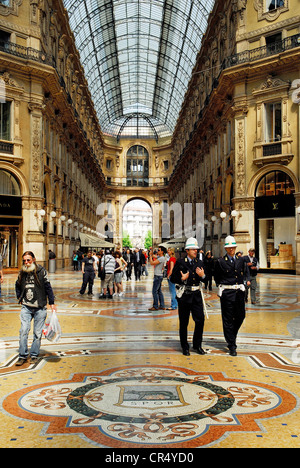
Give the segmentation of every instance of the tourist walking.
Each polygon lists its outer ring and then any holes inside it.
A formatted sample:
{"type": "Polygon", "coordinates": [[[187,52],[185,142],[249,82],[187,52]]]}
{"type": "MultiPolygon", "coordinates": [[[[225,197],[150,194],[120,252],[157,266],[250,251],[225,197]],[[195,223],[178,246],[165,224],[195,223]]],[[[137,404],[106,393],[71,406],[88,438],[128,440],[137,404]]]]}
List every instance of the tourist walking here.
{"type": "Polygon", "coordinates": [[[206,354],[202,347],[203,332],[205,319],[204,312],[203,295],[201,289],[201,284],[205,279],[205,272],[203,262],[197,258],[199,248],[198,243],[196,238],[188,238],[185,247],[187,254],[186,258],[181,258],[176,261],[170,280],[175,283],[178,290],[177,294],[179,321],[179,336],[183,355],[190,356],[188,337],[188,328],[190,313],[195,323],[193,338],[193,349],[200,355],[206,354]]]}
{"type": "Polygon", "coordinates": [[[256,296],[257,284],[257,279],[256,279],[259,269],[259,264],[258,260],[255,256],[255,250],[254,248],[250,248],[248,252],[248,256],[244,257],[247,263],[249,269],[250,277],[250,286],[247,286],[246,289],[245,298],[245,302],[248,302],[248,296],[249,290],[250,288],[250,292],[251,302],[252,304],[256,304],[257,300],[256,296]]]}
{"type": "Polygon", "coordinates": [[[132,269],[134,260],[134,257],[130,249],[128,248],[124,254],[123,257],[127,264],[126,271],[126,277],[127,281],[130,280],[131,280],[132,269]]]}
{"type": "Polygon", "coordinates": [[[20,316],[21,320],[21,324],[19,340],[19,358],[16,365],[20,366],[24,364],[30,355],[30,362],[35,363],[39,356],[42,333],[47,315],[47,299],[52,310],[56,312],[55,298],[48,276],[47,272],[43,266],[37,264],[34,253],[30,251],[26,251],[22,256],[23,264],[19,272],[15,287],[16,295],[19,302],[22,306],[20,316]],[[33,334],[33,339],[30,350],[28,350],[28,336],[30,331],[32,319],[34,321],[33,334]]]}
{"type": "Polygon", "coordinates": [[[159,247],[158,250],[157,256],[154,260],[153,255],[152,247],[150,250],[150,264],[154,266],[154,275],[152,291],[153,299],[153,306],[148,311],[162,310],[166,310],[165,309],[164,297],[161,288],[163,277],[163,271],[165,266],[166,258],[165,260],[166,247],[159,247]]]}
{"type": "Polygon", "coordinates": [[[206,277],[204,282],[206,291],[207,290],[212,291],[212,280],[214,272],[214,259],[212,255],[211,251],[207,251],[203,261],[204,263],[206,277]]]}
{"type": "Polygon", "coordinates": [[[87,256],[82,259],[82,268],[83,280],[81,288],[79,292],[81,296],[85,293],[87,285],[88,285],[88,295],[93,295],[93,289],[94,281],[96,273],[96,264],[92,251],[88,251],[87,256]]]}
{"type": "Polygon", "coordinates": [[[116,292],[119,296],[123,296],[124,295],[122,282],[123,270],[127,267],[127,263],[121,255],[120,251],[116,251],[114,257],[115,255],[115,265],[114,276],[114,280],[116,287],[116,292]]]}
{"type": "Polygon", "coordinates": [[[245,257],[236,258],[235,253],[237,246],[234,236],[227,236],[225,240],[225,245],[226,255],[218,259],[215,265],[215,271],[214,276],[216,284],[219,287],[218,294],[220,298],[224,336],[227,343],[230,355],[234,356],[238,355],[236,351],[237,347],[236,341],[238,332],[245,318],[245,285],[250,285],[249,271],[245,257]]]}
{"type": "Polygon", "coordinates": [[[176,296],[176,290],[175,285],[171,280],[170,278],[172,274],[175,263],[176,263],[175,252],[173,248],[168,248],[167,252],[169,256],[169,258],[167,262],[167,277],[169,289],[169,291],[171,295],[171,307],[167,309],[170,310],[174,310],[178,308],[178,304],[176,296]]]}
{"type": "Polygon", "coordinates": [[[106,299],[107,295],[107,289],[109,293],[108,298],[111,299],[113,298],[114,275],[115,267],[115,258],[111,254],[110,250],[106,249],[104,254],[101,260],[100,269],[99,275],[101,279],[101,288],[104,294],[100,294],[100,298],[106,299]]]}

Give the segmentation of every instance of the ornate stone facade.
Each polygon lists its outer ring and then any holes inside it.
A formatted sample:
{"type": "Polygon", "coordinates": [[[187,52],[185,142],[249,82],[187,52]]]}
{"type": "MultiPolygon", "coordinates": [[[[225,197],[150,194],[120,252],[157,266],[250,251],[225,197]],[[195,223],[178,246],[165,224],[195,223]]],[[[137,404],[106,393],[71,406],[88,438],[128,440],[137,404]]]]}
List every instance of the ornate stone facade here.
{"type": "MultiPolygon", "coordinates": [[[[288,226],[294,232],[285,239],[285,232],[280,233],[282,242],[287,240],[293,244],[293,254],[296,258],[296,270],[300,270],[299,243],[299,144],[299,91],[300,21],[295,0],[275,2],[275,8],[269,8],[264,1],[217,0],[209,19],[207,29],[172,138],[163,140],[117,139],[102,134],[63,4],[61,0],[12,0],[8,5],[0,5],[0,29],[8,40],[0,52],[0,92],[9,104],[12,123],[9,139],[0,139],[0,169],[13,176],[19,184],[23,207],[22,216],[1,218],[2,227],[7,219],[9,229],[17,229],[20,248],[36,249],[40,261],[46,263],[48,247],[56,251],[59,267],[69,264],[72,250],[78,247],[80,227],[92,232],[107,216],[107,211],[101,209],[108,203],[113,207],[114,219],[109,219],[116,243],[120,242],[122,210],[128,200],[141,197],[152,206],[155,223],[154,239],[157,244],[162,240],[162,202],[181,205],[203,203],[205,220],[205,248],[212,249],[215,256],[223,253],[223,240],[230,232],[236,236],[240,249],[246,252],[251,245],[262,251],[265,245],[259,244],[261,220],[257,214],[257,188],[260,181],[269,174],[284,174],[293,183],[289,187],[295,198],[295,216],[289,216],[288,226]],[[127,161],[130,149],[136,145],[142,146],[148,154],[147,183],[129,186],[127,161]]],[[[171,213],[170,224],[171,234],[179,236],[174,227],[174,217],[171,213]]],[[[192,208],[192,226],[196,226],[196,209],[192,208]]]]}

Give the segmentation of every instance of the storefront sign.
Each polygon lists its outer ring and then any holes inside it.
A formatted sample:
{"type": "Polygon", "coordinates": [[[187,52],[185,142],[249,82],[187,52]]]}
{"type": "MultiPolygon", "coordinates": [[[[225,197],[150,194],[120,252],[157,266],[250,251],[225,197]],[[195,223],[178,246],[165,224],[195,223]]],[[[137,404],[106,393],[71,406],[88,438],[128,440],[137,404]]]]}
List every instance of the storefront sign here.
{"type": "Polygon", "coordinates": [[[22,198],[17,196],[0,195],[0,216],[22,216],[22,198]]]}
{"type": "Polygon", "coordinates": [[[293,194],[290,195],[269,196],[257,197],[255,201],[255,208],[256,218],[261,219],[275,218],[286,217],[295,217],[295,199],[293,194]]]}

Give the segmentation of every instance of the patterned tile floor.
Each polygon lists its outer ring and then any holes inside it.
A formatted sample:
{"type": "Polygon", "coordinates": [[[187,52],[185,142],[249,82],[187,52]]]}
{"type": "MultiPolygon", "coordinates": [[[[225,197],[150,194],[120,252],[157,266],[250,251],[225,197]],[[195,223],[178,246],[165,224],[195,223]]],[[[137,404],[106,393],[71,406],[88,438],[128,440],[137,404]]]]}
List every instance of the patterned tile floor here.
{"type": "MultiPolygon", "coordinates": [[[[67,270],[62,270],[49,275],[55,292],[63,335],[56,345],[43,338],[40,359],[35,365],[27,364],[20,368],[15,366],[18,355],[19,308],[14,297],[14,285],[16,274],[5,274],[0,307],[0,447],[27,447],[142,448],[189,449],[197,447],[300,447],[300,277],[259,274],[259,304],[247,306],[247,317],[239,334],[237,358],[229,356],[223,337],[219,301],[215,289],[205,296],[210,317],[205,323],[204,347],[208,353],[203,357],[193,353],[188,357],[182,356],[178,339],[178,322],[177,311],[148,312],[148,308],[152,306],[152,272],[140,281],[124,281],[125,296],[109,300],[99,300],[99,279],[95,282],[93,298],[78,295],[82,277],[80,273],[67,270]]],[[[163,288],[167,305],[171,302],[166,282],[163,288]]],[[[190,332],[192,336],[193,324],[191,319],[190,332]]]]}

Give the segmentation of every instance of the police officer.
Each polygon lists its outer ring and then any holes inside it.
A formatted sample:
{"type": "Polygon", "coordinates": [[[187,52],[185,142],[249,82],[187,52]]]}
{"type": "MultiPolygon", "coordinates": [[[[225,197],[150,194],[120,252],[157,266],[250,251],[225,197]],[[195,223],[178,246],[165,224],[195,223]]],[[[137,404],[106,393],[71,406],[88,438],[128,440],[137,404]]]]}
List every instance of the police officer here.
{"type": "Polygon", "coordinates": [[[224,336],[228,346],[230,355],[237,356],[236,347],[237,349],[236,340],[238,332],[245,318],[245,286],[250,284],[248,267],[244,257],[237,258],[235,255],[237,244],[233,236],[227,236],[225,240],[225,245],[226,255],[218,259],[215,265],[215,271],[214,275],[215,281],[219,289],[218,294],[220,298],[224,336]]]}
{"type": "Polygon", "coordinates": [[[191,312],[195,325],[193,340],[193,349],[201,355],[206,354],[202,347],[202,340],[204,324],[204,314],[202,296],[200,289],[200,283],[204,282],[205,274],[203,262],[197,259],[197,255],[199,250],[197,239],[193,238],[189,238],[186,242],[185,249],[187,253],[186,257],[176,261],[170,280],[176,284],[177,290],[181,287],[181,297],[177,295],[179,319],[179,334],[183,355],[190,356],[188,340],[188,332],[187,332],[190,314],[191,312]]]}

